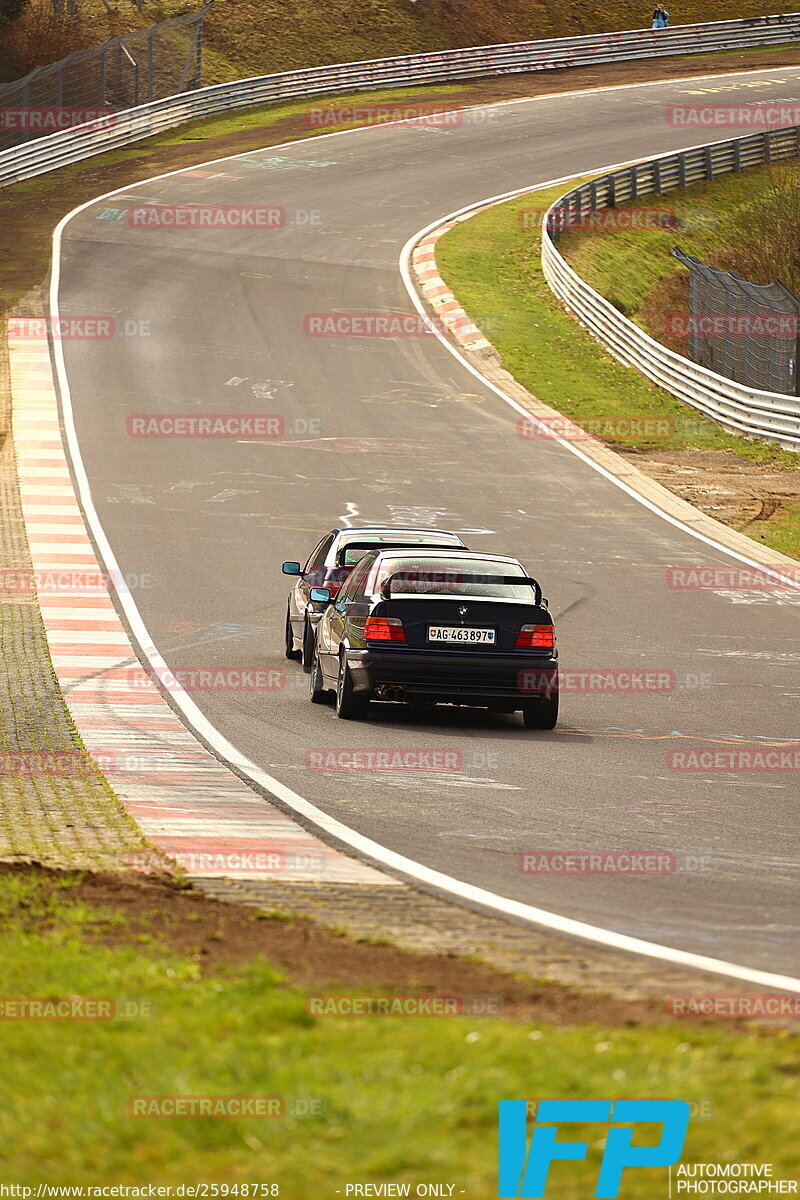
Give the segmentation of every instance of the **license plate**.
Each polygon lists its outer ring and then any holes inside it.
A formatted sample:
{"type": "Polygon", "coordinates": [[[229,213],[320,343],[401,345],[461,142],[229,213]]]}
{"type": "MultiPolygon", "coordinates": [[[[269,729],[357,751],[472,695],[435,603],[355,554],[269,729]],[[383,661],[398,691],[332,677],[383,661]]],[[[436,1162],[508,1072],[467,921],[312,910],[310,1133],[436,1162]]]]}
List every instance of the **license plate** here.
{"type": "Polygon", "coordinates": [[[493,629],[470,627],[464,627],[428,626],[428,640],[432,642],[464,644],[472,645],[481,644],[495,644],[497,632],[493,629]]]}

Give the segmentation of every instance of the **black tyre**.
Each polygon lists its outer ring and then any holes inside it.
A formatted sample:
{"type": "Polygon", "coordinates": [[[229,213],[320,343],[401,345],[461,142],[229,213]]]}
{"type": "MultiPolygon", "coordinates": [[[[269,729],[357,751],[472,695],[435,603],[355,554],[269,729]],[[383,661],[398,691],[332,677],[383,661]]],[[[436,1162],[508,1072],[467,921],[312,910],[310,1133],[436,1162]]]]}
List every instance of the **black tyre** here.
{"type": "Polygon", "coordinates": [[[550,730],[555,728],[558,719],[559,705],[559,691],[554,691],[551,695],[531,703],[523,709],[523,719],[525,728],[529,729],[550,730]]]}
{"type": "Polygon", "coordinates": [[[329,695],[327,690],[324,686],[324,679],[318,655],[315,650],[313,655],[310,672],[310,699],[312,703],[321,704],[328,703],[329,695]]]}
{"type": "Polygon", "coordinates": [[[285,657],[290,660],[299,660],[301,657],[301,652],[295,649],[291,623],[288,606],[287,608],[285,627],[285,657]]]}
{"type": "Polygon", "coordinates": [[[302,644],[301,661],[303,670],[307,673],[311,672],[315,649],[314,630],[307,619],[304,623],[304,628],[302,644]]]}
{"type": "Polygon", "coordinates": [[[346,662],[343,658],[340,665],[336,696],[336,714],[338,718],[348,720],[356,720],[363,719],[367,714],[370,702],[369,697],[362,697],[354,694],[352,676],[346,662]]]}

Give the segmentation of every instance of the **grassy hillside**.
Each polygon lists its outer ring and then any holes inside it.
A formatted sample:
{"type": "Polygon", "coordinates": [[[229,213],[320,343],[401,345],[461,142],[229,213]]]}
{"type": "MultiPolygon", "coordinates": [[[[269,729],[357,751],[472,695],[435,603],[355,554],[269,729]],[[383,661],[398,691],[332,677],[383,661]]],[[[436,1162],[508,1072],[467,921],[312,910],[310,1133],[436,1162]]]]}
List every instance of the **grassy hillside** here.
{"type": "MultiPolygon", "coordinates": [[[[218,0],[209,25],[209,44],[228,59],[252,70],[267,71],[290,67],[472,45],[574,35],[598,31],[639,28],[648,25],[652,7],[638,0],[588,0],[580,5],[562,0],[342,0],[333,7],[321,0],[218,0]]],[[[672,8],[673,23],[729,19],[757,15],[776,9],[761,0],[685,0],[672,8]]]]}
{"type": "MultiPolygon", "coordinates": [[[[589,0],[579,5],[561,0],[342,0],[332,7],[326,0],[217,0],[207,25],[208,82],[295,67],[471,45],[575,35],[589,32],[639,28],[648,25],[652,7],[640,0],[589,0]]],[[[117,13],[109,14],[101,0],[77,0],[80,8],[79,29],[70,31],[65,23],[61,53],[152,23],[174,13],[200,7],[200,0],[160,0],[144,4],[140,15],[130,0],[110,0],[117,13]]],[[[759,15],[780,7],[763,0],[685,0],[671,7],[673,24],[759,15]]],[[[21,40],[7,32],[0,46],[0,79],[16,75],[11,55],[21,40]]],[[[32,65],[57,59],[52,40],[40,40],[45,58],[37,59],[32,65]]],[[[47,0],[29,0],[29,11],[22,24],[33,24],[35,12],[47,0]]]]}
{"type": "MultiPolygon", "coordinates": [[[[75,997],[104,1002],[108,1020],[15,1019],[13,1009],[0,1024],[0,1134],[7,1177],[33,1185],[224,1183],[217,1195],[309,1199],[344,1196],[346,1181],[416,1185],[421,1181],[452,1181],[456,1196],[489,1197],[496,1194],[497,1101],[504,1097],[629,1095],[687,1100],[695,1110],[683,1156],[688,1163],[732,1158],[773,1162],[776,1178],[794,1173],[800,1158],[799,1141],[785,1136],[796,1108],[797,1035],[786,1030],[664,1019],[665,1002],[644,1019],[605,1002],[610,1021],[576,1023],[573,999],[553,987],[490,974],[478,964],[460,967],[474,995],[489,996],[507,1016],[385,1017],[317,1017],[310,1001],[377,997],[410,1002],[442,996],[441,971],[453,981],[459,960],[405,955],[388,947],[364,947],[268,912],[257,914],[155,886],[137,895],[125,877],[81,877],[13,869],[0,872],[0,938],[5,994],[12,1001],[75,997]],[[273,1099],[272,1120],[254,1115],[158,1119],[157,1096],[166,1107],[174,1098],[273,1099]],[[498,987],[520,992],[519,1016],[513,1015],[498,987]],[[547,1003],[556,1018],[541,1019],[547,1003]]],[[[602,1146],[595,1130],[577,1125],[574,1137],[593,1141],[585,1163],[573,1164],[557,1194],[564,1200],[592,1195],[602,1146]]],[[[633,1171],[624,1184],[627,1200],[666,1197],[666,1171],[633,1171]]],[[[447,996],[462,996],[463,983],[446,987],[447,996]]]]}

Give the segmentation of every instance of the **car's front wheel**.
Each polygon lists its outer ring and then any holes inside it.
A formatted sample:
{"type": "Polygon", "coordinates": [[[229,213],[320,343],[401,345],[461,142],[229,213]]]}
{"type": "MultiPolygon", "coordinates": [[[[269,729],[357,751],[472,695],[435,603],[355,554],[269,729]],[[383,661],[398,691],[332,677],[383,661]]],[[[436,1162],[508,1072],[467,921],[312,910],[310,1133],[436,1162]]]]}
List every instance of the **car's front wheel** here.
{"type": "Polygon", "coordinates": [[[299,660],[302,653],[294,648],[294,639],[293,635],[289,609],[287,605],[285,628],[285,657],[290,660],[299,660]]]}
{"type": "Polygon", "coordinates": [[[555,728],[558,719],[559,705],[559,691],[554,691],[548,697],[544,697],[525,706],[523,710],[523,719],[525,728],[529,729],[550,730],[555,728]]]}
{"type": "Polygon", "coordinates": [[[369,697],[361,697],[354,692],[352,675],[345,659],[341,659],[340,665],[336,696],[336,714],[339,719],[354,720],[363,719],[368,713],[370,702],[369,697]]]}
{"type": "Polygon", "coordinates": [[[310,623],[307,618],[304,623],[304,627],[301,656],[302,669],[307,673],[311,673],[315,649],[314,631],[310,623]]]}

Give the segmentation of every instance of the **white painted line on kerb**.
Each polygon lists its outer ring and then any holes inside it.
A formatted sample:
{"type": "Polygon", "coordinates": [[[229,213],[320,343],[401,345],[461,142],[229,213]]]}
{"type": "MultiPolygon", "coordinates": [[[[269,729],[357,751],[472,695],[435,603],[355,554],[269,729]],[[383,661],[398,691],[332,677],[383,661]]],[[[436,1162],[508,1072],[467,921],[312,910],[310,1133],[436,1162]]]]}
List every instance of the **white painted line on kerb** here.
{"type": "MultiPolygon", "coordinates": [[[[314,829],[412,882],[426,885],[457,900],[515,919],[598,944],[609,949],[629,952],[677,966],[728,977],[751,984],[800,993],[799,979],[667,947],[579,921],[505,897],[439,872],[389,849],[340,822],[250,761],[209,721],[190,696],[177,685],[169,694],[190,728],[210,746],[218,756],[255,784],[307,821],[314,829]]],[[[105,569],[119,580],[118,598],[142,655],[157,675],[169,668],[151,638],[123,576],[95,508],[75,428],[74,415],[61,339],[54,339],[53,351],[61,398],[65,434],[82,507],[105,569]]],[[[58,321],[62,236],[67,223],[84,210],[116,194],[112,191],[76,207],[60,221],[53,234],[53,258],[50,285],[50,315],[58,321]]],[[[387,127],[383,125],[336,132],[323,137],[352,136],[387,127]]],[[[686,528],[631,491],[630,495],[681,529],[686,528]]],[[[518,190],[509,196],[567,181],[559,179],[518,190]]],[[[308,138],[267,148],[271,151],[309,142],[308,138]]],[[[594,468],[604,472],[572,447],[567,447],[594,468]]],[[[161,179],[181,174],[187,167],[154,178],[161,179]]],[[[213,162],[221,162],[258,152],[250,151],[213,162]]],[[[479,375],[464,360],[460,359],[473,375],[479,375]]],[[[146,186],[156,180],[151,179],[134,186],[146,186]]],[[[720,545],[721,552],[739,557],[720,545]]],[[[402,252],[405,262],[411,243],[402,252]]],[[[196,164],[193,169],[212,164],[196,164]]]]}

